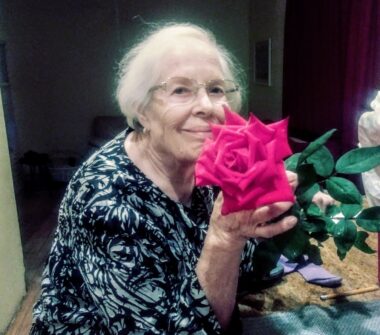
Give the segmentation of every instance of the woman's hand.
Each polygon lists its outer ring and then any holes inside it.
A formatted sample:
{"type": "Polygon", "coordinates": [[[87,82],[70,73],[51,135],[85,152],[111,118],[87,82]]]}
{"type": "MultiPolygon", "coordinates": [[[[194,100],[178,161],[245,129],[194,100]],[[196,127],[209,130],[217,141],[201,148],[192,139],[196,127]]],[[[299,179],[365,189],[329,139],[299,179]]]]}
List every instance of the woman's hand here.
{"type": "Polygon", "coordinates": [[[220,193],[215,203],[211,219],[208,235],[213,234],[213,239],[220,247],[232,250],[243,248],[248,238],[254,238],[258,237],[269,238],[282,233],[294,227],[297,222],[296,216],[288,216],[274,223],[268,224],[267,222],[275,218],[286,211],[292,206],[292,202],[279,202],[250,211],[246,210],[226,215],[221,215],[221,209],[223,200],[222,193],[220,193]]]}
{"type": "Polygon", "coordinates": [[[291,171],[286,170],[286,173],[288,180],[289,183],[292,188],[293,192],[295,191],[298,185],[298,175],[295,173],[291,171]]]}
{"type": "MultiPolygon", "coordinates": [[[[335,204],[336,202],[329,194],[319,191],[313,196],[312,201],[315,204],[324,212],[328,206],[335,204]]],[[[286,171],[286,172],[289,182],[294,192],[298,185],[298,175],[295,173],[290,171],[286,171]]]]}
{"type": "MultiPolygon", "coordinates": [[[[225,215],[220,214],[223,201],[222,191],[216,200],[211,217],[209,231],[208,235],[215,234],[215,239],[220,245],[229,248],[239,248],[244,247],[245,243],[248,238],[257,238],[255,237],[269,238],[282,233],[290,229],[295,226],[297,222],[297,218],[293,216],[287,216],[276,222],[269,224],[267,222],[277,217],[288,210],[293,204],[290,202],[280,202],[261,207],[255,210],[245,210],[225,215]]],[[[290,171],[286,171],[289,183],[294,191],[298,185],[298,178],[297,174],[290,171]]]]}
{"type": "Polygon", "coordinates": [[[337,202],[328,194],[327,194],[320,191],[313,196],[312,201],[315,204],[324,212],[328,206],[333,205],[337,202]]]}

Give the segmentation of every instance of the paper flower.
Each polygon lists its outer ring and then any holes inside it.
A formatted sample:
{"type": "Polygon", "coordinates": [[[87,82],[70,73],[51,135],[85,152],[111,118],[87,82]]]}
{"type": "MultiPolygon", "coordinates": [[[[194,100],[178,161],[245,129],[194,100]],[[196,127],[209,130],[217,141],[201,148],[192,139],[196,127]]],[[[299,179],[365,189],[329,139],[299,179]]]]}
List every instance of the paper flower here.
{"type": "Polygon", "coordinates": [[[287,140],[287,131],[288,119],[266,125],[252,115],[247,121],[237,114],[225,108],[225,125],[211,125],[213,138],[205,141],[201,154],[197,161],[195,169],[195,181],[197,186],[214,185],[219,186],[222,190],[224,198],[222,209],[222,215],[237,211],[253,209],[276,202],[283,201],[294,202],[295,198],[287,179],[283,159],[292,153],[287,140]]]}

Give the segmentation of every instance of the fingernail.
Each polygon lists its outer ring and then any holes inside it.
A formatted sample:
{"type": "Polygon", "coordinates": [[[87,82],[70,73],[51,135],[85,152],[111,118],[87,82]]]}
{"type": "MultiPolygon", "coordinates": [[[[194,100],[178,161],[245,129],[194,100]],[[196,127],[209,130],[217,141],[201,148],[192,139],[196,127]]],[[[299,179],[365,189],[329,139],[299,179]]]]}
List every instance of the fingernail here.
{"type": "Polygon", "coordinates": [[[287,221],[288,225],[293,226],[297,223],[297,218],[293,216],[291,217],[289,217],[287,221]]]}

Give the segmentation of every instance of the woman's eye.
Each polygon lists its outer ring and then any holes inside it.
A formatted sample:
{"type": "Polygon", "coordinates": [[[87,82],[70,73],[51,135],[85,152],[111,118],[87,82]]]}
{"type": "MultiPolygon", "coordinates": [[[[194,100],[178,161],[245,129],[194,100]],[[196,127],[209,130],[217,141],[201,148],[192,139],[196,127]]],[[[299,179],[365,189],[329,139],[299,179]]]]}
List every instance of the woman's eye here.
{"type": "Polygon", "coordinates": [[[220,86],[213,86],[208,89],[208,90],[210,94],[217,95],[223,95],[225,92],[224,88],[220,86]]]}
{"type": "Polygon", "coordinates": [[[185,87],[177,87],[173,89],[171,94],[174,95],[183,95],[191,93],[191,90],[189,88],[185,87]]]}

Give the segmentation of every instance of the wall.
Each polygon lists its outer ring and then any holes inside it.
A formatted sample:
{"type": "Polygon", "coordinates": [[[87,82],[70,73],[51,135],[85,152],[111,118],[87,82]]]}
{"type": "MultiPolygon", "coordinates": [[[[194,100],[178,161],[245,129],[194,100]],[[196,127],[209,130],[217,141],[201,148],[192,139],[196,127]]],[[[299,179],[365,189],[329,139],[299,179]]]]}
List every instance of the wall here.
{"type": "Polygon", "coordinates": [[[86,152],[91,121],[95,115],[118,115],[119,111],[113,99],[115,69],[123,51],[130,46],[140,37],[146,26],[137,19],[132,19],[139,14],[146,22],[174,21],[189,21],[209,27],[237,57],[247,70],[249,61],[248,26],[249,0],[241,0],[237,3],[233,0],[197,0],[180,2],[176,0],[149,0],[141,1],[119,0],[110,1],[92,0],[66,0],[62,1],[40,0],[36,1],[20,0],[7,1],[5,12],[9,34],[8,47],[9,58],[8,65],[12,87],[16,122],[18,126],[19,152],[23,153],[28,150],[51,153],[59,151],[72,151],[82,154],[86,152]]]}
{"type": "Polygon", "coordinates": [[[5,329],[11,320],[16,309],[22,298],[25,293],[24,268],[19,228],[12,178],[5,127],[3,108],[2,103],[0,98],[0,199],[0,293],[0,335],[5,329]]]}
{"type": "MultiPolygon", "coordinates": [[[[250,103],[251,111],[262,119],[279,120],[282,116],[282,86],[283,64],[283,53],[284,31],[286,0],[252,0],[251,5],[251,43],[253,48],[253,42],[265,40],[271,37],[272,51],[271,55],[272,61],[271,68],[272,78],[272,82],[271,86],[261,86],[251,82],[250,89],[251,98],[250,103]]],[[[252,70],[253,72],[253,63],[251,58],[252,70]]]]}
{"type": "Polygon", "coordinates": [[[113,14],[112,7],[84,8],[81,1],[32,1],[15,0],[8,1],[5,10],[9,38],[7,43],[9,76],[12,87],[14,110],[18,131],[20,153],[30,150],[49,153],[62,150],[81,152],[85,149],[85,138],[89,137],[90,125],[93,114],[113,114],[111,93],[113,61],[112,56],[116,47],[115,44],[113,14]]]}
{"type": "MultiPolygon", "coordinates": [[[[0,334],[2,334],[10,322],[19,304],[25,293],[24,267],[18,219],[14,191],[12,181],[12,177],[5,125],[3,108],[1,96],[0,97],[0,199],[0,294],[0,334]]],[[[4,28],[3,7],[2,9],[3,1],[0,0],[0,41],[6,41],[6,32],[4,28]]]]}

